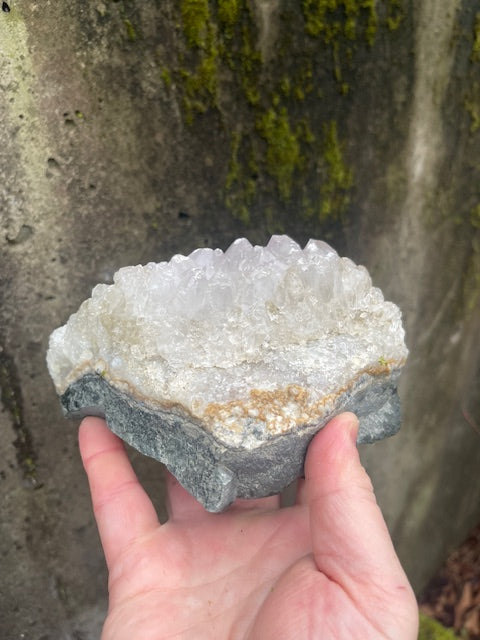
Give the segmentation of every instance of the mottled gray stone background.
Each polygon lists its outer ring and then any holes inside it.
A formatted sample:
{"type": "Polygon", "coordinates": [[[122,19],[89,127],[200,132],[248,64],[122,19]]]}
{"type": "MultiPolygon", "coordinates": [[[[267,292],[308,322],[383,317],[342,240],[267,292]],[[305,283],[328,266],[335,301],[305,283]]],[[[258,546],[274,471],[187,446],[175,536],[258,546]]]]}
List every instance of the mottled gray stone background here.
{"type": "MultiPolygon", "coordinates": [[[[198,2],[195,15],[189,1],[140,2],[136,0],[69,2],[10,0],[10,12],[0,11],[0,303],[0,637],[38,640],[97,638],[106,607],[106,575],[77,448],[75,426],[64,421],[43,361],[50,331],[65,321],[98,281],[108,281],[119,266],[161,259],[202,246],[226,248],[238,235],[263,244],[272,232],[284,232],[303,243],[309,236],[322,238],[369,269],[376,284],[403,309],[411,356],[401,386],[405,425],[395,438],[361,449],[402,561],[419,590],[447,553],[480,518],[480,407],[478,391],[480,372],[480,25],[475,3],[457,0],[379,0],[370,8],[338,1],[336,11],[325,13],[299,0],[242,0],[198,2]]],[[[135,465],[161,510],[163,489],[160,465],[133,454],[135,465]]]]}

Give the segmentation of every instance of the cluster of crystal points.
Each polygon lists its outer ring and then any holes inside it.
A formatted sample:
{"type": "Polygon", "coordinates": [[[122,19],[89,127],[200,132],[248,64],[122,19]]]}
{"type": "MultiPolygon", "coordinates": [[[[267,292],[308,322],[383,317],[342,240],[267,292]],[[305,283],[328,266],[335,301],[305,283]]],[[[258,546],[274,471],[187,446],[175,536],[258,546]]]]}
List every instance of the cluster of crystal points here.
{"type": "Polygon", "coordinates": [[[114,285],[99,284],[68,322],[51,334],[47,363],[58,392],[63,393],[70,384],[88,372],[97,372],[113,385],[153,407],[177,407],[199,419],[216,438],[232,446],[254,448],[271,437],[301,425],[312,423],[334,403],[336,395],[350,386],[363,373],[386,373],[402,366],[407,354],[399,308],[384,299],[380,289],[373,287],[367,270],[340,256],[326,243],[311,239],[303,249],[287,236],[273,236],[266,247],[253,246],[245,239],[236,240],[226,251],[199,248],[188,256],[176,255],[169,262],[122,268],[114,275],[114,285]]]}

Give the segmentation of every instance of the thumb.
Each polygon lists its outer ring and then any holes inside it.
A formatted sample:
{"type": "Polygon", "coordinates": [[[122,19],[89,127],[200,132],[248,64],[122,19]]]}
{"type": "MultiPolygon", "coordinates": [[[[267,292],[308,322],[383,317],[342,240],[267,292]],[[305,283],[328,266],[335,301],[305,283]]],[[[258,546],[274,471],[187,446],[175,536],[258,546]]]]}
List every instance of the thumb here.
{"type": "Polygon", "coordinates": [[[352,594],[358,593],[359,585],[368,583],[370,590],[376,582],[381,589],[410,590],[409,584],[394,550],[384,519],[376,501],[370,479],[361,464],[356,446],[358,423],[357,417],[350,413],[345,413],[336,417],[319,432],[309,447],[305,468],[307,498],[309,506],[313,553],[318,570],[352,594]]]}

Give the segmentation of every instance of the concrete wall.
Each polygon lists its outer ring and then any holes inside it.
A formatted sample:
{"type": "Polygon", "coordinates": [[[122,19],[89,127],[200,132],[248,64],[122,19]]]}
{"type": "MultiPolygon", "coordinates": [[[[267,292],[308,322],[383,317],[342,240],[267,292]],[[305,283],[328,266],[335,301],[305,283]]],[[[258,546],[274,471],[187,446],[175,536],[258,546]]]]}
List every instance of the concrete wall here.
{"type": "MultiPolygon", "coordinates": [[[[480,19],[469,2],[457,0],[338,2],[335,11],[322,10],[322,4],[273,0],[140,3],[132,0],[79,3],[35,3],[12,0],[9,12],[0,12],[0,381],[2,401],[0,415],[0,636],[38,638],[96,638],[105,608],[106,575],[77,450],[75,425],[64,422],[44,362],[49,332],[67,319],[98,281],[108,282],[119,266],[163,259],[204,245],[226,248],[234,238],[245,234],[252,242],[264,243],[272,232],[286,232],[302,243],[310,236],[327,239],[342,253],[368,266],[377,285],[403,309],[411,355],[402,383],[404,425],[398,437],[361,450],[404,565],[419,589],[447,553],[480,518],[479,350],[480,286],[480,19]]],[[[133,454],[136,467],[162,511],[161,466],[133,454]]]]}

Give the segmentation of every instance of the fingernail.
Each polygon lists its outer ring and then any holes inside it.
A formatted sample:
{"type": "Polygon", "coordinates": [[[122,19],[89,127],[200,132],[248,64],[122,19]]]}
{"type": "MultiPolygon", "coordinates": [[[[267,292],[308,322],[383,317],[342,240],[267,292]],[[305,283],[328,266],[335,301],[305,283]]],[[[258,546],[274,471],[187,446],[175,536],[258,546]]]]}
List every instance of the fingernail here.
{"type": "Polygon", "coordinates": [[[351,413],[345,413],[345,427],[348,429],[351,441],[356,447],[358,433],[359,423],[358,419],[355,414],[351,413]]]}

